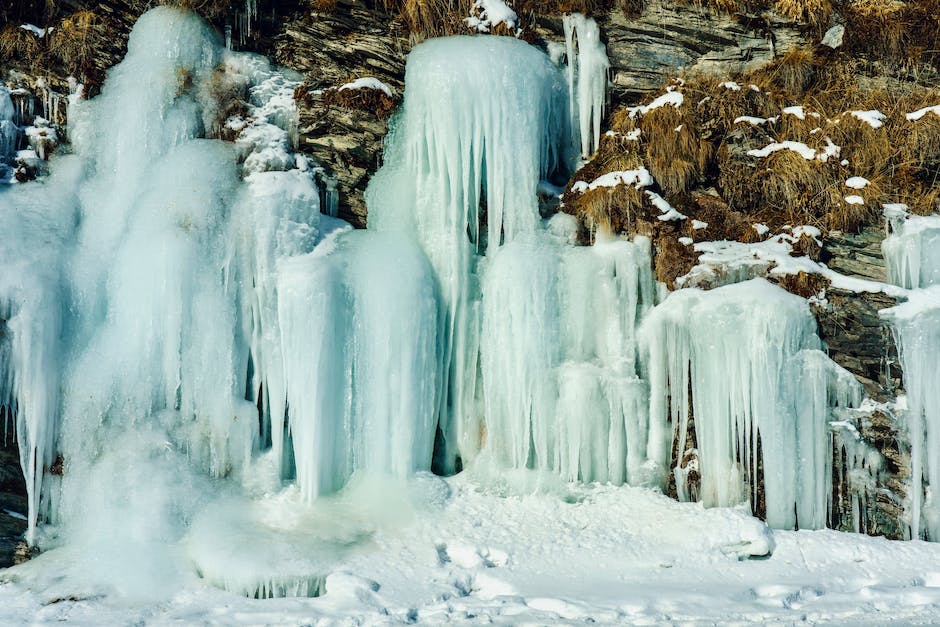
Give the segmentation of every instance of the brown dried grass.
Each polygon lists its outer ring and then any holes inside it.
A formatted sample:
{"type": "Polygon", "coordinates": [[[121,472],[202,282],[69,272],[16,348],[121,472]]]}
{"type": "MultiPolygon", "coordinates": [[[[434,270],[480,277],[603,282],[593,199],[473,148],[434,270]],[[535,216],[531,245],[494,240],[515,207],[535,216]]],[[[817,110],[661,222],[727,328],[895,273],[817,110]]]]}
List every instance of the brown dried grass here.
{"type": "MultiPolygon", "coordinates": [[[[382,119],[387,119],[397,107],[398,99],[388,96],[383,90],[366,88],[348,89],[329,88],[323,91],[321,97],[324,104],[371,113],[382,119]]],[[[355,80],[351,77],[350,81],[355,80]]]]}
{"type": "Polygon", "coordinates": [[[775,11],[787,19],[819,29],[827,23],[833,11],[833,7],[828,0],[777,0],[774,6],[775,11]]]}

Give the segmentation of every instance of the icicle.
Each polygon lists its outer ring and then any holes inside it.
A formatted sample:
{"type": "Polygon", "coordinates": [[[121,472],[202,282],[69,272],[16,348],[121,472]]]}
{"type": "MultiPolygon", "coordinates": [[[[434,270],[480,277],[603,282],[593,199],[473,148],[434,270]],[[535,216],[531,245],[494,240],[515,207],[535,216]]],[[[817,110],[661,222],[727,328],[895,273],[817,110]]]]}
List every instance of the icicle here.
{"type": "Polygon", "coordinates": [[[666,425],[671,420],[679,441],[680,456],[685,450],[684,439],[693,405],[702,499],[707,506],[727,506],[745,499],[749,488],[753,496],[758,484],[758,456],[762,458],[767,522],[777,528],[819,528],[826,522],[826,428],[830,407],[852,405],[860,401],[859,383],[820,352],[813,318],[805,302],[760,278],[704,292],[692,288],[675,292],[652,312],[642,326],[641,337],[648,360],[652,391],[650,424],[666,425]]]}
{"type": "MultiPolygon", "coordinates": [[[[910,436],[911,456],[910,521],[912,538],[926,537],[934,541],[940,540],[940,503],[934,495],[935,488],[940,485],[940,386],[936,384],[937,356],[940,346],[940,286],[935,285],[927,288],[911,291],[907,302],[880,312],[891,323],[900,358],[908,404],[907,410],[904,414],[910,436]]],[[[932,271],[932,266],[924,269],[932,271]]]]}
{"type": "Polygon", "coordinates": [[[455,37],[430,40],[415,47],[409,56],[403,107],[387,142],[385,165],[373,178],[367,191],[371,230],[416,232],[441,286],[443,308],[440,314],[445,360],[441,429],[445,444],[444,467],[453,470],[459,454],[465,463],[475,455],[481,443],[478,367],[480,312],[477,266],[480,252],[493,253],[501,244],[535,232],[539,225],[537,183],[567,169],[565,97],[562,76],[544,53],[522,41],[500,37],[455,37]]]}
{"type": "Polygon", "coordinates": [[[936,386],[937,353],[940,342],[940,286],[940,216],[908,216],[902,211],[891,211],[892,232],[882,243],[890,280],[897,285],[911,289],[906,302],[880,312],[891,324],[901,363],[905,390],[908,398],[908,409],[904,413],[911,442],[910,530],[913,538],[925,537],[935,541],[940,539],[940,501],[933,492],[940,483],[940,387],[936,386]]]}
{"type": "Polygon", "coordinates": [[[582,159],[587,159],[596,151],[600,138],[600,130],[606,104],[609,63],[605,46],[601,39],[599,27],[594,20],[579,13],[565,14],[563,19],[566,51],[568,61],[566,71],[573,133],[580,148],[582,159]]]}
{"type": "Polygon", "coordinates": [[[911,216],[904,220],[896,221],[892,234],[883,240],[882,247],[891,283],[907,288],[917,288],[940,284],[940,216],[911,216]]]}

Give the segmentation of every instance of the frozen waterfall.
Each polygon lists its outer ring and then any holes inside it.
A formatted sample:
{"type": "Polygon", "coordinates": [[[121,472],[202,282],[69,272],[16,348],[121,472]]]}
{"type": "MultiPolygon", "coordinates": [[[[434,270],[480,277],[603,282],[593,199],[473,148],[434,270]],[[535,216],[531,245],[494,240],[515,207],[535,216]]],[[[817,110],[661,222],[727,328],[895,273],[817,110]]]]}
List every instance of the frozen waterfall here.
{"type": "MultiPolygon", "coordinates": [[[[761,465],[768,523],[778,528],[820,528],[826,525],[828,501],[828,424],[831,407],[855,406],[862,400],[858,382],[821,352],[814,320],[805,301],[760,278],[707,291],[684,289],[670,295],[644,322],[640,337],[649,360],[651,422],[675,425],[679,460],[686,454],[690,418],[694,417],[701,499],[706,505],[728,506],[750,497],[756,503],[761,465]]],[[[690,497],[684,474],[677,468],[675,474],[679,496],[690,497]]]]}
{"type": "Polygon", "coordinates": [[[301,78],[256,56],[231,52],[211,28],[193,14],[163,6],[145,14],[132,31],[126,58],[111,70],[99,97],[69,105],[71,155],[52,155],[49,177],[0,190],[0,253],[0,403],[13,417],[29,494],[29,539],[63,560],[47,571],[88,590],[144,595],[197,574],[217,586],[253,597],[318,594],[338,560],[429,484],[426,471],[480,470],[478,478],[527,476],[665,488],[672,470],[681,496],[721,507],[755,499],[762,479],[770,525],[824,527],[828,510],[828,413],[859,402],[859,384],[825,356],[806,302],[761,279],[709,291],[681,290],[664,299],[651,270],[651,240],[600,235],[592,246],[578,246],[576,218],[539,207],[538,191],[563,186],[578,158],[596,149],[606,90],[607,59],[596,23],[582,16],[567,17],[568,69],[518,38],[491,36],[435,38],[416,46],[407,59],[405,99],[389,126],[384,165],[368,187],[369,229],[361,232],[320,212],[314,164],[296,152],[297,115],[292,95],[301,78]],[[701,483],[694,488],[682,463],[694,430],[701,483]],[[247,102],[244,112],[229,116],[223,104],[234,93],[247,102]]]}
{"type": "Polygon", "coordinates": [[[907,394],[907,408],[904,413],[911,442],[910,533],[912,538],[926,537],[935,541],[940,539],[940,503],[934,493],[935,486],[940,486],[940,387],[936,382],[936,355],[940,347],[940,258],[937,252],[937,244],[940,240],[940,219],[936,216],[907,216],[892,220],[893,233],[885,239],[882,246],[886,261],[890,280],[901,287],[911,288],[906,301],[881,313],[891,323],[902,367],[904,387],[907,394]]]}

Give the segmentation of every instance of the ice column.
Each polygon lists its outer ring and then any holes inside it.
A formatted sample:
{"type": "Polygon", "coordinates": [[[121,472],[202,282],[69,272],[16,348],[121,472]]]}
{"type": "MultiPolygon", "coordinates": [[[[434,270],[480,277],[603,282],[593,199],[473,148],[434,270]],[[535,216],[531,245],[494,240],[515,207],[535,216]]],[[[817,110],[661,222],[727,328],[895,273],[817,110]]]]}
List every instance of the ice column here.
{"type": "Polygon", "coordinates": [[[940,503],[934,492],[935,486],[940,486],[940,387],[937,383],[937,355],[940,350],[940,285],[911,291],[907,302],[883,311],[882,315],[891,323],[901,362],[908,406],[904,414],[910,436],[911,456],[910,522],[912,539],[922,537],[935,541],[940,539],[940,503]]]}
{"type": "Polygon", "coordinates": [[[609,64],[605,46],[601,39],[599,27],[594,20],[579,13],[567,14],[563,18],[567,59],[567,75],[572,126],[579,138],[581,157],[586,160],[594,153],[599,143],[601,126],[606,100],[609,64]]]}
{"type": "Polygon", "coordinates": [[[571,481],[609,481],[615,483],[655,483],[656,464],[649,466],[649,444],[662,438],[647,422],[647,386],[639,375],[635,330],[643,314],[653,305],[654,293],[648,240],[639,237],[635,243],[618,238],[599,242],[591,247],[573,247],[544,234],[507,243],[493,258],[484,273],[482,355],[486,425],[486,452],[508,467],[550,470],[571,481]]]}
{"type": "Polygon", "coordinates": [[[482,438],[480,384],[478,375],[479,337],[481,323],[478,266],[483,254],[490,255],[503,243],[535,232],[540,224],[536,191],[539,182],[567,173],[567,102],[563,77],[544,53],[520,40],[503,37],[452,37],[427,41],[413,49],[407,62],[405,99],[387,140],[385,163],[366,190],[371,230],[414,234],[433,267],[442,302],[439,316],[444,365],[442,384],[440,428],[444,446],[442,468],[453,470],[459,454],[465,463],[476,454],[482,438]]]}
{"type": "Polygon", "coordinates": [[[920,288],[940,284],[940,216],[911,216],[893,223],[893,234],[882,241],[882,249],[884,254],[891,283],[906,288],[920,288]]]}
{"type": "MultiPolygon", "coordinates": [[[[693,288],[674,292],[650,314],[641,329],[641,341],[649,360],[651,424],[673,424],[680,459],[687,449],[686,434],[693,414],[701,477],[701,498],[707,506],[727,506],[755,496],[759,480],[758,463],[762,460],[767,522],[777,528],[820,528],[826,524],[827,482],[827,425],[831,407],[857,404],[861,400],[858,382],[819,351],[820,344],[807,302],[759,278],[705,292],[693,288]]],[[[676,472],[677,482],[684,479],[676,472]]]]}
{"type": "Polygon", "coordinates": [[[934,493],[935,486],[940,486],[940,389],[936,379],[938,351],[940,347],[940,235],[940,216],[905,216],[892,221],[893,233],[884,240],[882,246],[891,282],[911,289],[906,302],[883,311],[882,315],[891,323],[900,358],[908,404],[905,415],[911,442],[910,530],[912,538],[926,537],[935,541],[940,539],[940,501],[934,493]]]}

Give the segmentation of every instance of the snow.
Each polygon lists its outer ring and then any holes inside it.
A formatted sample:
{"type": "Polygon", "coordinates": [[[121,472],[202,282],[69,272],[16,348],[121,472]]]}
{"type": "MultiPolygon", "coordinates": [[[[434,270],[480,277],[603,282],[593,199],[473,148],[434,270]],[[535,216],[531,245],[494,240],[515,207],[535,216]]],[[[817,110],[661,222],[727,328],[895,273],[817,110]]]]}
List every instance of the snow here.
{"type": "Polygon", "coordinates": [[[857,177],[851,177],[845,181],[846,187],[853,189],[859,190],[864,188],[870,184],[869,180],[862,177],[855,176],[857,177]]]}
{"type": "Polygon", "coordinates": [[[761,242],[749,243],[725,241],[697,242],[694,249],[700,253],[698,263],[687,274],[677,278],[676,282],[679,287],[722,285],[746,280],[758,276],[779,276],[803,272],[820,275],[830,280],[834,287],[854,292],[884,293],[891,296],[905,297],[909,291],[892,284],[846,276],[836,272],[806,256],[792,256],[793,245],[803,233],[819,240],[820,232],[814,227],[796,227],[789,233],[781,233],[761,242]]]}
{"type": "Polygon", "coordinates": [[[727,89],[734,91],[741,91],[741,86],[737,83],[732,81],[728,81],[721,84],[721,86],[727,89]]]}
{"type": "Polygon", "coordinates": [[[770,119],[751,116],[738,116],[733,122],[734,124],[745,123],[750,124],[754,126],[758,126],[767,123],[770,119]]]}
{"type": "Polygon", "coordinates": [[[763,236],[771,230],[766,224],[760,223],[756,223],[752,225],[752,226],[759,236],[763,236]]]}
{"type": "Polygon", "coordinates": [[[869,110],[865,111],[861,110],[858,110],[849,112],[853,117],[870,125],[874,130],[883,127],[884,122],[887,118],[886,115],[877,110],[869,110]]]}
{"type": "Polygon", "coordinates": [[[615,187],[622,184],[623,185],[633,186],[638,189],[653,185],[654,181],[648,170],[644,166],[638,169],[622,171],[615,171],[606,173],[599,176],[589,183],[582,181],[575,182],[572,186],[572,191],[582,193],[603,187],[615,187]]]}
{"type": "MultiPolygon", "coordinates": [[[[317,598],[252,599],[219,590],[190,575],[185,588],[155,602],[93,596],[50,603],[59,592],[28,589],[38,568],[16,568],[17,582],[0,583],[0,623],[19,624],[27,617],[38,623],[110,624],[169,623],[238,625],[320,623],[341,624],[487,622],[498,624],[583,622],[645,624],[683,623],[864,624],[887,622],[931,622],[937,619],[940,600],[935,564],[940,560],[940,546],[919,542],[899,542],[831,531],[771,531],[739,509],[703,509],[700,504],[679,503],[651,491],[628,487],[562,485],[527,495],[482,488],[464,476],[443,480],[424,475],[409,489],[386,485],[388,512],[365,509],[353,524],[345,553],[334,555],[324,582],[325,594],[317,598]],[[771,551],[766,559],[746,557],[771,551]]],[[[299,510],[297,516],[323,516],[344,511],[338,502],[315,510],[299,510]]],[[[367,500],[352,491],[344,495],[346,511],[367,500]]],[[[285,501],[279,511],[290,512],[285,501]]]]}
{"type": "Polygon", "coordinates": [[[940,104],[937,105],[926,107],[911,113],[906,114],[906,119],[912,121],[916,121],[921,119],[929,113],[932,113],[940,117],[940,104]]]}
{"type": "Polygon", "coordinates": [[[760,158],[764,158],[775,152],[783,150],[790,150],[798,154],[807,160],[811,160],[815,159],[817,155],[816,151],[805,144],[801,142],[791,141],[785,141],[783,142],[776,142],[769,144],[761,149],[754,149],[747,151],[747,155],[760,158]]]}
{"type": "Polygon", "coordinates": [[[513,31],[518,23],[518,16],[503,0],[475,0],[471,9],[473,14],[464,20],[471,29],[481,32],[487,32],[501,24],[513,31]]]}
{"type": "Polygon", "coordinates": [[[596,150],[599,143],[601,125],[605,107],[610,63],[607,56],[606,47],[601,39],[599,27],[594,20],[579,13],[570,13],[563,17],[566,52],[568,61],[566,69],[571,117],[571,128],[577,130],[582,158],[587,159],[596,150]]]}
{"type": "Polygon", "coordinates": [[[39,38],[43,38],[54,30],[52,27],[42,28],[36,26],[30,23],[21,24],[20,28],[29,32],[30,32],[39,38]]]}
{"type": "Polygon", "coordinates": [[[863,197],[856,195],[850,195],[844,197],[845,202],[850,205],[864,205],[865,201],[863,197]]]}
{"type": "Polygon", "coordinates": [[[646,189],[645,193],[652,203],[660,212],[658,219],[662,221],[677,221],[686,219],[687,217],[676,209],[667,201],[658,194],[646,189]]]}
{"type": "Polygon", "coordinates": [[[628,107],[627,109],[631,117],[635,117],[638,114],[643,115],[652,110],[666,106],[672,106],[677,109],[681,107],[684,102],[684,95],[673,87],[669,87],[666,92],[656,98],[648,105],[643,105],[636,107],[628,107]]]}
{"type": "Polygon", "coordinates": [[[806,114],[803,106],[790,106],[782,109],[782,113],[786,115],[791,115],[801,120],[806,120],[806,114]]]}
{"type": "Polygon", "coordinates": [[[362,77],[341,85],[338,89],[339,91],[348,90],[368,89],[381,91],[391,98],[395,94],[390,87],[380,80],[374,77],[362,77]]]}

